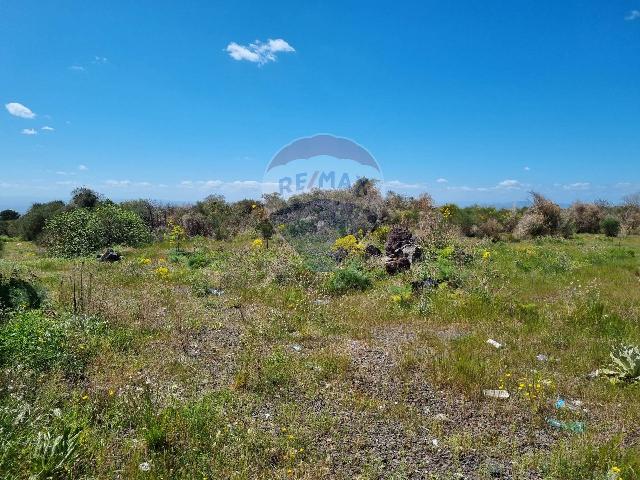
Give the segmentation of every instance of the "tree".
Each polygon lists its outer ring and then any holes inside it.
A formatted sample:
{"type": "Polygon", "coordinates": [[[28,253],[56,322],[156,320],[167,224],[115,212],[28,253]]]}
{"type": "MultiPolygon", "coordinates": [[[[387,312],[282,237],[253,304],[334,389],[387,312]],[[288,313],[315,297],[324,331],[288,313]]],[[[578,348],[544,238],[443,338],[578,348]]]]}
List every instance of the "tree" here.
{"type": "Polygon", "coordinates": [[[9,221],[16,220],[20,217],[19,213],[13,210],[11,210],[7,209],[7,210],[0,211],[0,221],[9,221]]]}
{"type": "Polygon", "coordinates": [[[275,228],[268,218],[264,218],[258,223],[257,228],[262,237],[265,241],[265,247],[268,248],[269,242],[275,232],[275,228]]]}
{"type": "Polygon", "coordinates": [[[27,212],[27,213],[17,220],[18,233],[27,241],[32,241],[37,239],[40,235],[45,225],[46,221],[62,211],[66,205],[61,201],[53,201],[46,203],[34,203],[27,212]]]}
{"type": "Polygon", "coordinates": [[[99,203],[101,199],[100,195],[87,187],[78,187],[72,191],[71,195],[72,197],[69,205],[74,208],[86,208],[91,209],[96,207],[99,203]]]}

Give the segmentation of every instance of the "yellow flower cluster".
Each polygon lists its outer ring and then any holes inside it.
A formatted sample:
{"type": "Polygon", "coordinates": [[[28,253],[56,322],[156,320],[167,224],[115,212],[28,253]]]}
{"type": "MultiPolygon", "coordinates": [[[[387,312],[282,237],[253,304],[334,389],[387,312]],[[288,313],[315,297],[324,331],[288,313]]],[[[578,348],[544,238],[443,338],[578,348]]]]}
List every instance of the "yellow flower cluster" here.
{"type": "Polygon", "coordinates": [[[253,240],[251,245],[253,249],[254,249],[258,250],[263,248],[264,246],[264,242],[262,239],[258,238],[257,238],[253,240]]]}
{"type": "Polygon", "coordinates": [[[170,272],[168,268],[164,266],[159,266],[155,271],[156,275],[162,279],[168,279],[170,275],[170,272]]]}
{"type": "Polygon", "coordinates": [[[491,252],[487,250],[484,250],[482,254],[482,258],[485,260],[489,260],[491,257],[491,252]]]}
{"type": "Polygon", "coordinates": [[[137,260],[139,264],[144,266],[152,264],[151,263],[151,259],[149,258],[141,257],[137,260]]]}
{"type": "Polygon", "coordinates": [[[335,251],[342,249],[351,254],[355,254],[360,253],[364,251],[364,245],[360,242],[357,239],[354,235],[350,234],[343,237],[339,238],[334,242],[333,249],[335,251]]]}

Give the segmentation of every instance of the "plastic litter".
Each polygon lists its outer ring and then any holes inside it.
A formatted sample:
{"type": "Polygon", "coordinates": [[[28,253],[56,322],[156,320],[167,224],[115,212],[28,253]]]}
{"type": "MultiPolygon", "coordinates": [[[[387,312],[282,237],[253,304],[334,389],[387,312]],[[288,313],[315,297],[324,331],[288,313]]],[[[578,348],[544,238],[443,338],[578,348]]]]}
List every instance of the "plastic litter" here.
{"type": "Polygon", "coordinates": [[[582,433],[586,430],[586,426],[584,422],[576,421],[565,422],[554,418],[547,419],[547,423],[551,426],[558,429],[575,433],[582,433]]]}
{"type": "Polygon", "coordinates": [[[207,291],[208,294],[216,296],[220,296],[224,294],[224,290],[213,288],[209,288],[207,291]]]}
{"type": "Polygon", "coordinates": [[[485,342],[490,345],[491,345],[497,349],[499,349],[503,347],[503,345],[495,340],[493,339],[489,339],[485,342]]]}
{"type": "Polygon", "coordinates": [[[505,390],[487,389],[488,390],[483,390],[483,395],[486,397],[491,398],[504,399],[508,399],[510,396],[509,392],[505,390]]]}
{"type": "Polygon", "coordinates": [[[294,344],[290,346],[295,352],[299,352],[302,351],[303,347],[299,344],[294,344]]]}

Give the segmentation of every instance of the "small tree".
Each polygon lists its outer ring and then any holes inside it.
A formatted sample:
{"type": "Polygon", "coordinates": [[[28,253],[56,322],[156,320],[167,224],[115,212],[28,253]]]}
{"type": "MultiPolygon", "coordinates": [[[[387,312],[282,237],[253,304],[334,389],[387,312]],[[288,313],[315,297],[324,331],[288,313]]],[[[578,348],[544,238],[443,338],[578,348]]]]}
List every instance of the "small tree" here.
{"type": "Polygon", "coordinates": [[[273,225],[270,220],[265,218],[260,221],[257,226],[257,229],[260,234],[265,242],[265,247],[268,248],[269,242],[275,232],[275,229],[273,225]]]}
{"type": "Polygon", "coordinates": [[[180,251],[182,242],[186,241],[187,237],[185,229],[181,225],[169,224],[170,231],[169,232],[168,237],[170,245],[174,247],[176,251],[180,251]]]}
{"type": "Polygon", "coordinates": [[[607,237],[617,237],[620,233],[621,227],[621,223],[616,217],[609,216],[602,221],[601,227],[603,231],[607,237]]]}

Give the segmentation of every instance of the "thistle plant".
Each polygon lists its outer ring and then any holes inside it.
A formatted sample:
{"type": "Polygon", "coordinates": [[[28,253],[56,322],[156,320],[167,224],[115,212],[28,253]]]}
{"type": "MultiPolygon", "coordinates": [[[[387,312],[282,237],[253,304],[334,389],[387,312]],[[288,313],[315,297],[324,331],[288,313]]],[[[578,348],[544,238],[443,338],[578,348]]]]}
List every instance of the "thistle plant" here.
{"type": "Polygon", "coordinates": [[[623,383],[640,383],[640,347],[632,345],[621,345],[609,354],[613,362],[606,368],[598,370],[598,374],[608,377],[613,384],[623,383]]]}

